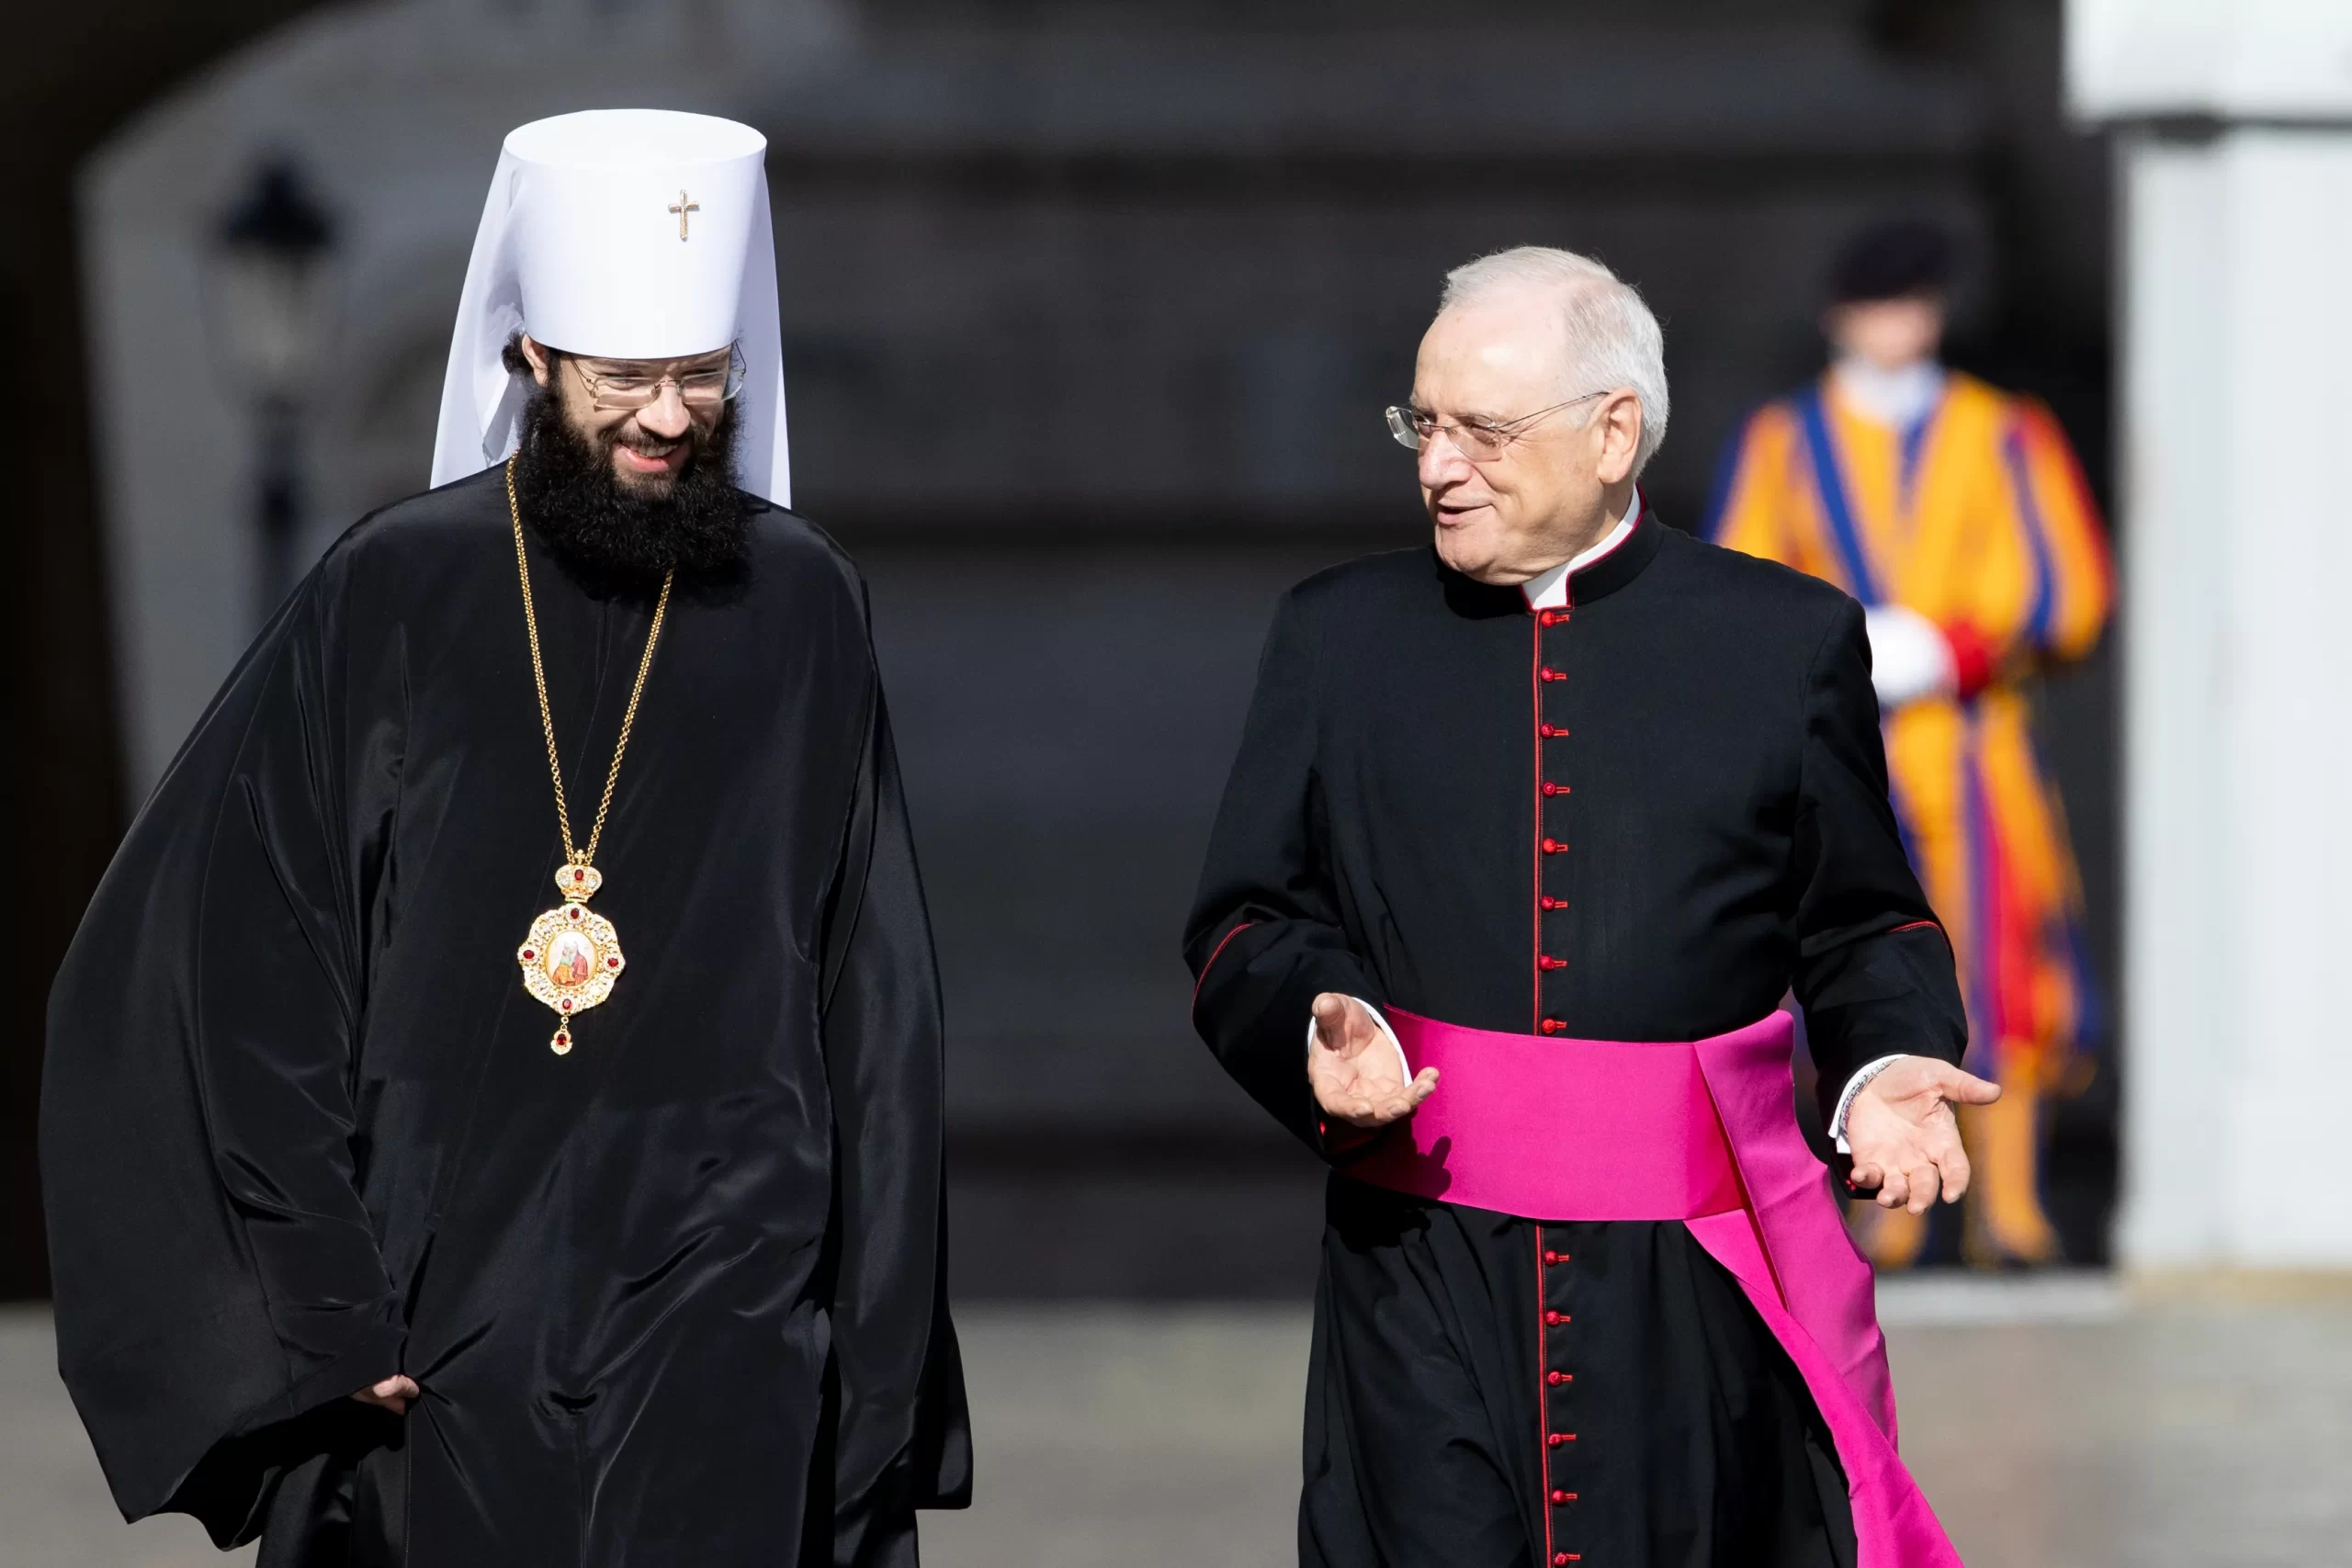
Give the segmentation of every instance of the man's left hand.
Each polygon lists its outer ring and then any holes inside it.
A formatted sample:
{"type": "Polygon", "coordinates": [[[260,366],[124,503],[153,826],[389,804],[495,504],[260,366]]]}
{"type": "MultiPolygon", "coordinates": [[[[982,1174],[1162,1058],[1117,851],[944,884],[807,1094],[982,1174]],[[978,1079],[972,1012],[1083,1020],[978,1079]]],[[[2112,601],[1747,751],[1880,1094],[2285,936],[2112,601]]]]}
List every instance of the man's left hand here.
{"type": "Polygon", "coordinates": [[[1946,1203],[1957,1201],[1970,1185],[1970,1167],[1952,1107],[1956,1104],[1987,1104],[2000,1098],[2001,1088],[1933,1057],[1905,1056],[1878,1074],[1857,1093],[1848,1110],[1845,1132],[1853,1160],[1851,1184],[1859,1190],[1876,1189],[1876,1201],[1886,1209],[1907,1208],[1912,1214],[1925,1214],[1940,1194],[1946,1203]]]}

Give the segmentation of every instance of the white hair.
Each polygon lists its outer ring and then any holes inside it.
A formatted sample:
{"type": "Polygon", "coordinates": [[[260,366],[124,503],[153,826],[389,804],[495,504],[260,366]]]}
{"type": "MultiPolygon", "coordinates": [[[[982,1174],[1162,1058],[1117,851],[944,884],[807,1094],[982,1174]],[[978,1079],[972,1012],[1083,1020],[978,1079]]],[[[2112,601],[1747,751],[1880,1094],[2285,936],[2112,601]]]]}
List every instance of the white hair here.
{"type": "Polygon", "coordinates": [[[1577,381],[1571,393],[1628,388],[1635,393],[1643,412],[1643,427],[1633,470],[1637,477],[1663,443],[1668,423],[1669,399],[1660,325],[1638,292],[1597,260],[1566,250],[1530,245],[1488,254],[1457,266],[1446,275],[1439,310],[1520,289],[1548,291],[1559,303],[1569,360],[1577,381]]]}

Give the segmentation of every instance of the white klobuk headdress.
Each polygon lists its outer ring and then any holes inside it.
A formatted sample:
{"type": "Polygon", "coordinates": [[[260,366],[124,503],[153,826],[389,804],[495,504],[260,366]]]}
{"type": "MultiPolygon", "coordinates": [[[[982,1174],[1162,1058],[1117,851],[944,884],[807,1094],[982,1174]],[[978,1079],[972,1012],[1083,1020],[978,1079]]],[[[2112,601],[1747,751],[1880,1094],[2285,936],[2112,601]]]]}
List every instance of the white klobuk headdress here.
{"type": "Polygon", "coordinates": [[[748,127],[718,118],[661,110],[603,110],[570,114],[526,124],[506,136],[470,256],[446,376],[431,480],[439,487],[503,461],[515,448],[531,381],[504,368],[502,351],[517,330],[555,349],[594,358],[662,359],[696,355],[738,344],[748,372],[733,411],[740,480],[747,491],[788,506],[789,471],[773,232],[763,164],[765,139],[748,127]]]}

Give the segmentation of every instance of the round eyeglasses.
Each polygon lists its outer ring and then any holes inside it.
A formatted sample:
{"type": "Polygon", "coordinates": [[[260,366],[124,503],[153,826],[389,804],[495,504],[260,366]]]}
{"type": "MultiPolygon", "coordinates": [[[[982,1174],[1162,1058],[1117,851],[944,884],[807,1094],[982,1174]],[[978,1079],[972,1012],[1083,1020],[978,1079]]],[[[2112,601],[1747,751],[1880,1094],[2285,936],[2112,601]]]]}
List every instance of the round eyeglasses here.
{"type": "Polygon", "coordinates": [[[1442,434],[1463,457],[1473,463],[1498,458],[1510,445],[1536,423],[1557,411],[1608,395],[1612,388],[1590,392],[1505,422],[1474,420],[1452,423],[1408,406],[1390,406],[1384,412],[1390,435],[1400,445],[1418,453],[1442,434]]]}
{"type": "Polygon", "coordinates": [[[594,407],[602,411],[631,411],[645,408],[659,399],[663,386],[676,386],[682,401],[689,408],[707,409],[732,400],[740,393],[747,376],[747,365],[739,348],[731,348],[727,367],[660,377],[639,374],[592,372],[575,360],[571,363],[590,392],[594,407]]]}

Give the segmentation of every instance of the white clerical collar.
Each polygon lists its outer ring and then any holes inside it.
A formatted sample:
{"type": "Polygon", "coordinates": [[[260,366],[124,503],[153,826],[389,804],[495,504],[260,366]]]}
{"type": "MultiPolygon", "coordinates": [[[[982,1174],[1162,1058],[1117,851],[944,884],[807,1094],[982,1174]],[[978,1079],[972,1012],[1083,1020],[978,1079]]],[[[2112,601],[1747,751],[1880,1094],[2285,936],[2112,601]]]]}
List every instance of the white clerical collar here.
{"type": "Polygon", "coordinates": [[[1625,514],[1600,541],[1564,563],[1543,573],[1521,585],[1531,609],[1560,608],[1568,604],[1568,581],[1570,577],[1609,555],[1629,536],[1639,517],[1643,503],[1637,491],[1625,514]]]}
{"type": "Polygon", "coordinates": [[[1932,359],[1920,360],[1888,371],[1857,356],[1839,357],[1832,367],[1832,378],[1839,396],[1857,412],[1875,423],[1899,431],[1907,430],[1930,413],[1943,392],[1945,375],[1943,367],[1932,359]]]}

